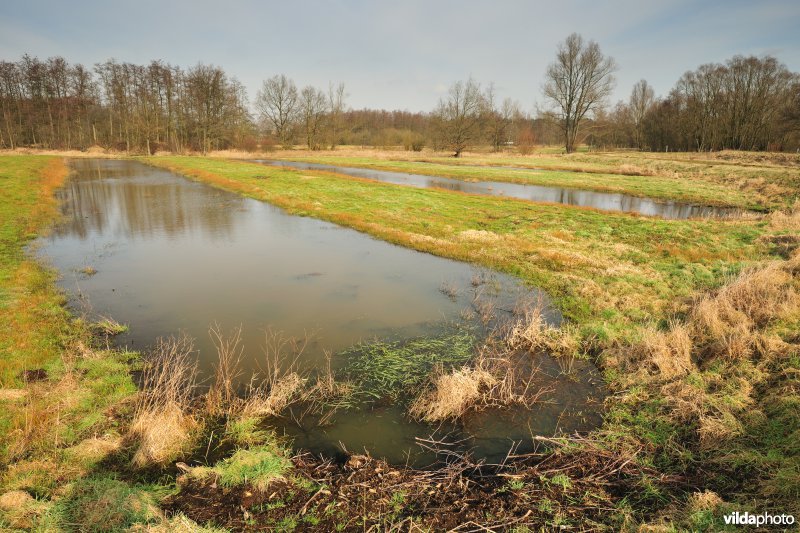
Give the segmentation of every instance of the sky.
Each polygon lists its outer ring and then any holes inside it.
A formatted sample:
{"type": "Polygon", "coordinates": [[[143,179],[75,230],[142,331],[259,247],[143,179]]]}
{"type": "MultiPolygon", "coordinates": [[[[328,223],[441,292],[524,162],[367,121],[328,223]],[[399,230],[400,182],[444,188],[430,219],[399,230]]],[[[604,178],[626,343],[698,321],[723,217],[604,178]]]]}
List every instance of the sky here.
{"type": "Polygon", "coordinates": [[[452,83],[471,77],[483,85],[494,83],[498,97],[516,99],[524,110],[532,112],[547,106],[540,92],[548,64],[554,60],[558,44],[574,31],[598,43],[603,53],[616,59],[616,87],[611,103],[627,99],[635,82],[645,78],[659,95],[666,95],[683,73],[705,63],[722,62],[735,55],[774,55],[791,70],[800,73],[800,0],[657,1],[637,0],[602,1],[446,0],[357,1],[157,0],[116,1],[0,0],[0,60],[18,60],[25,52],[43,59],[57,55],[88,66],[110,59],[143,64],[157,58],[186,68],[201,63],[217,65],[246,85],[251,102],[264,79],[284,73],[300,87],[310,84],[326,90],[330,83],[345,83],[348,107],[430,111],[452,83]]]}

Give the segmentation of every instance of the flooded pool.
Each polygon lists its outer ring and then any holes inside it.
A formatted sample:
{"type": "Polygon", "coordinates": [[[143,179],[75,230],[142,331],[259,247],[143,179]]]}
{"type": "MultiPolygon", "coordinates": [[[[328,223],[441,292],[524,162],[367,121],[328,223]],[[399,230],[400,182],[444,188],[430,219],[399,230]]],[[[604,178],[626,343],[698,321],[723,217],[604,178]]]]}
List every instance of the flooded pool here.
{"type": "MultiPolygon", "coordinates": [[[[128,332],[116,338],[117,344],[144,351],[159,337],[184,332],[194,338],[202,373],[208,374],[217,355],[207,330],[216,321],[225,331],[241,325],[244,345],[242,384],[263,367],[267,327],[288,336],[312,338],[300,361],[307,370],[326,365],[325,350],[332,352],[335,369],[347,369],[353,346],[377,339],[394,344],[440,335],[456,327],[480,333],[480,328],[465,324],[465,311],[473,306],[477,294],[491,284],[490,296],[499,310],[508,310],[520,297],[547,301],[545,294],[525,287],[513,277],[476,271],[470,265],[399,247],[324,221],[289,215],[275,206],[229,193],[135,161],[79,160],[72,163],[75,173],[58,194],[65,220],[48,237],[41,240],[38,253],[61,273],[60,285],[68,292],[71,309],[92,319],[105,315],[130,326],[128,332]],[[96,270],[94,275],[82,271],[86,266],[96,270]]],[[[596,399],[600,380],[591,364],[579,364],[579,371],[571,377],[559,376],[552,361],[550,367],[542,376],[556,391],[540,409],[501,416],[489,416],[485,423],[466,421],[450,429],[469,437],[469,447],[486,458],[504,452],[511,438],[593,427],[599,419],[596,399]],[[470,422],[476,431],[464,431],[470,422]]],[[[429,436],[435,428],[410,421],[400,405],[384,402],[336,413],[332,423],[323,426],[304,420],[283,419],[275,422],[302,447],[332,455],[344,445],[349,451],[367,451],[399,463],[420,451],[415,439],[429,436]]],[[[550,308],[547,320],[559,322],[559,314],[550,308]]]]}
{"type": "MultiPolygon", "coordinates": [[[[533,201],[595,208],[600,210],[626,212],[669,219],[682,219],[704,217],[727,218],[741,214],[740,209],[704,206],[664,200],[658,200],[617,193],[612,193],[557,187],[489,181],[465,181],[448,178],[361,168],[278,160],[255,160],[260,163],[293,168],[325,170],[352,176],[419,188],[436,188],[475,194],[510,197],[533,201]]],[[[533,170],[531,169],[510,169],[507,170],[533,170]]]]}

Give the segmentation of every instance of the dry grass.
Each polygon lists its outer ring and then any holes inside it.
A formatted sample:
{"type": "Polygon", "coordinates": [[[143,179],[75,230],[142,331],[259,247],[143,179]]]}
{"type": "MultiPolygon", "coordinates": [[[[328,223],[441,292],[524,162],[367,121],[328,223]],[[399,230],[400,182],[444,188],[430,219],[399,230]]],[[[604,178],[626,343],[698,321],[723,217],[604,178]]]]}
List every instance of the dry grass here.
{"type": "Polygon", "coordinates": [[[153,464],[164,464],[177,458],[191,439],[192,433],[197,424],[192,417],[186,414],[186,411],[176,404],[169,404],[157,411],[149,411],[137,415],[130,428],[131,434],[139,438],[140,444],[133,458],[133,464],[139,467],[143,467],[153,464]]]}
{"type": "Polygon", "coordinates": [[[28,530],[31,526],[31,518],[35,511],[36,500],[27,492],[19,490],[13,490],[0,495],[0,525],[5,525],[9,526],[15,530],[28,530]]]}
{"type": "Polygon", "coordinates": [[[232,409],[238,400],[237,392],[239,379],[241,375],[241,362],[243,355],[243,346],[241,337],[242,331],[241,326],[232,330],[231,334],[225,335],[218,324],[213,324],[208,331],[217,351],[217,360],[215,367],[213,383],[206,395],[206,408],[208,412],[213,414],[232,409]]]}
{"type": "Polygon", "coordinates": [[[688,324],[693,338],[702,351],[702,359],[720,356],[730,359],[751,357],[761,343],[758,331],[775,319],[797,310],[800,305],[800,298],[792,284],[791,261],[770,263],[765,266],[746,270],[715,293],[703,295],[696,301],[690,314],[688,324]]]}
{"type": "Polygon", "coordinates": [[[268,386],[255,388],[245,401],[242,408],[242,415],[247,416],[279,416],[283,410],[291,404],[295,398],[298,398],[306,382],[297,372],[291,372],[279,378],[268,386]]]}
{"type": "Polygon", "coordinates": [[[190,440],[192,431],[196,426],[196,422],[188,413],[196,385],[197,364],[192,356],[193,346],[191,339],[185,336],[158,339],[155,348],[145,362],[142,375],[142,390],[139,395],[133,420],[129,432],[140,443],[133,460],[135,465],[141,467],[154,463],[161,464],[173,459],[183,450],[190,440]]]}
{"type": "Polygon", "coordinates": [[[446,374],[440,372],[432,380],[433,387],[427,392],[415,399],[409,409],[409,414],[413,417],[431,423],[453,418],[457,418],[464,414],[467,409],[480,402],[482,395],[487,394],[491,388],[497,384],[497,380],[488,372],[479,368],[463,367],[446,374]]]}
{"type": "Polygon", "coordinates": [[[500,334],[509,348],[513,350],[523,350],[531,352],[543,351],[560,358],[574,358],[580,350],[577,331],[569,324],[558,327],[554,327],[547,322],[541,302],[524,303],[515,310],[516,319],[509,323],[500,334]]]}
{"type": "Polygon", "coordinates": [[[691,512],[706,511],[713,510],[723,503],[723,500],[715,492],[708,490],[691,494],[688,500],[688,507],[691,512]]]}
{"type": "Polygon", "coordinates": [[[94,463],[121,449],[122,445],[122,438],[103,438],[93,437],[84,440],[72,447],[65,450],[69,456],[83,463],[94,463]]]}
{"type": "Polygon", "coordinates": [[[0,401],[6,401],[10,402],[19,400],[27,396],[28,391],[24,389],[0,388],[0,401]]]}
{"type": "Polygon", "coordinates": [[[302,398],[305,394],[304,390],[307,379],[300,373],[298,362],[305,351],[312,336],[307,333],[302,339],[285,336],[282,332],[268,327],[264,333],[263,357],[257,384],[251,387],[249,392],[241,407],[242,413],[246,416],[277,416],[293,402],[302,398]]]}
{"type": "Polygon", "coordinates": [[[0,510],[8,512],[22,508],[33,501],[33,499],[29,493],[19,490],[13,490],[0,495],[0,510]]]}
{"type": "Polygon", "coordinates": [[[687,374],[693,367],[691,358],[693,345],[688,326],[678,322],[672,322],[667,332],[659,331],[653,327],[645,329],[642,341],[637,345],[632,346],[632,350],[642,362],[665,379],[671,379],[678,376],[687,374]]]}
{"type": "Polygon", "coordinates": [[[795,231],[800,230],[800,199],[794,201],[794,204],[787,211],[777,210],[773,211],[769,216],[769,225],[771,229],[778,231],[795,231]]]}

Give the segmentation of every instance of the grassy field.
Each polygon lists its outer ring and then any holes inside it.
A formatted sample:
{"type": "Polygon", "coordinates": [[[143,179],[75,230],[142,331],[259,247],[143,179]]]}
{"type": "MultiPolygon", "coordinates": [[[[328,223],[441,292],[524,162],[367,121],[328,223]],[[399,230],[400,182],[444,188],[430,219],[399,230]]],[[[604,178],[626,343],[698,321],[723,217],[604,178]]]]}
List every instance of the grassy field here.
{"type": "MultiPolygon", "coordinates": [[[[726,197],[774,211],[748,219],[670,221],[563,206],[401,187],[322,172],[274,168],[250,163],[199,157],[154,157],[141,160],[216,186],[278,205],[291,213],[325,219],[397,244],[511,273],[551,294],[568,321],[562,331],[527,329],[524,346],[564,346],[599,365],[609,389],[602,427],[583,437],[547,439],[548,452],[478,478],[467,464],[436,472],[417,472],[356,454],[340,466],[293,454],[260,422],[259,408],[276,405],[271,396],[239,400],[219,381],[201,399],[187,393],[192,379],[187,346],[181,339],[162,343],[156,359],[106,349],[97,329],[66,312],[51,273],[27,257],[24,247],[58,218],[52,194],[68,173],[61,157],[0,156],[0,259],[0,377],[0,527],[49,531],[123,530],[133,526],[154,531],[265,528],[283,530],[447,529],[469,521],[498,529],[538,530],[563,526],[604,530],[721,530],[723,514],[734,511],[800,513],[800,251],[800,210],[786,205],[797,193],[793,163],[744,159],[717,163],[681,155],[664,162],[659,155],[577,154],[573,157],[539,156],[555,165],[584,165],[592,171],[580,176],[601,183],[604,175],[631,178],[655,190],[669,166],[688,195],[692,184],[729,189],[736,178],[745,184],[726,197]],[[621,176],[624,164],[663,169],[652,176],[621,176]],[[147,388],[137,393],[130,372],[142,369],[147,388]]],[[[520,158],[482,154],[463,159],[468,164],[523,164],[520,158]]],[[[371,163],[398,153],[349,154],[371,163]]],[[[427,155],[428,165],[457,168],[451,160],[427,155]]],[[[335,385],[317,381],[314,390],[331,392],[335,385]]],[[[478,372],[463,368],[453,375],[463,378],[478,372]]]]}

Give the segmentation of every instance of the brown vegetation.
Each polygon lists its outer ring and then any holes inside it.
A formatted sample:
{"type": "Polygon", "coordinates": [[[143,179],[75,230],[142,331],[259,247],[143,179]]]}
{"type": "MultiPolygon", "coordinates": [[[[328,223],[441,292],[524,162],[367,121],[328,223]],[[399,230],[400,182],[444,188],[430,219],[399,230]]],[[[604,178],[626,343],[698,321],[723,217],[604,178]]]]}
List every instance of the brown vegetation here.
{"type": "Polygon", "coordinates": [[[436,376],[432,378],[432,386],[429,390],[416,398],[409,407],[409,414],[413,417],[431,423],[459,417],[465,413],[467,409],[478,403],[482,394],[486,394],[498,381],[485,369],[464,367],[448,373],[442,373],[440,369],[436,376]]]}
{"type": "Polygon", "coordinates": [[[193,358],[193,343],[187,336],[159,339],[145,362],[142,372],[142,390],[139,394],[134,415],[129,429],[131,436],[140,443],[132,462],[139,466],[146,466],[154,463],[161,464],[174,459],[189,444],[196,421],[189,413],[196,387],[197,365],[193,358]]]}

